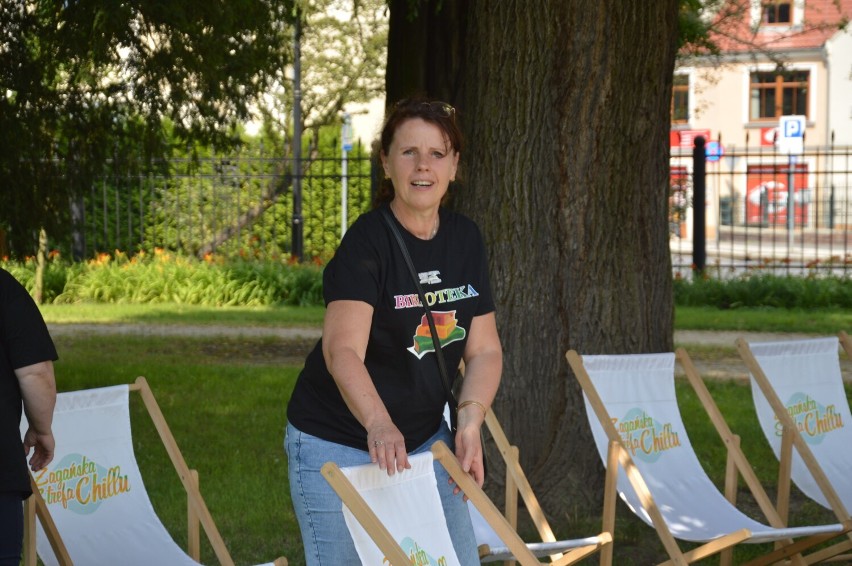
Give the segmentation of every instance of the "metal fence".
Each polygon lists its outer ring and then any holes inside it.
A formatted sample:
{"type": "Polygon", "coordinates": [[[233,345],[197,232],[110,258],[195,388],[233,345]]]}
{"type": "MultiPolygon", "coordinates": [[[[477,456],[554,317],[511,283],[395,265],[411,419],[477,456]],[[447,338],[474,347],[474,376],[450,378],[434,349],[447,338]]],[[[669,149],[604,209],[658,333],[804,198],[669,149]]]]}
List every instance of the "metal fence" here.
{"type": "MultiPolygon", "coordinates": [[[[294,217],[293,202],[293,160],[260,155],[238,155],[171,160],[156,164],[149,172],[141,174],[113,173],[100,178],[74,206],[74,256],[85,257],[121,250],[130,252],[149,251],[159,248],[200,256],[212,253],[229,256],[256,257],[282,256],[291,252],[294,217]]],[[[303,160],[301,170],[301,215],[305,258],[327,258],[337,246],[344,228],[371,205],[371,162],[361,148],[356,147],[344,166],[342,157],[312,157],[303,160]]]]}
{"type": "Polygon", "coordinates": [[[671,159],[671,189],[669,201],[670,245],[675,275],[688,276],[695,268],[705,266],[705,271],[714,276],[723,277],[759,270],[784,275],[832,274],[847,275],[852,269],[852,147],[809,147],[799,155],[788,155],[776,152],[773,146],[764,146],[720,149],[719,142],[703,144],[697,142],[694,149],[674,153],[671,159]],[[696,195],[704,194],[704,213],[694,208],[696,195]],[[703,215],[704,230],[697,228],[703,215]]]}
{"type": "MultiPolygon", "coordinates": [[[[670,248],[675,276],[690,276],[699,262],[711,276],[724,277],[755,270],[794,275],[818,273],[849,274],[852,270],[852,147],[811,147],[796,157],[777,153],[772,146],[745,147],[730,147],[723,153],[693,147],[672,153],[669,205],[670,248]],[[695,187],[704,188],[704,210],[695,210],[695,187]],[[696,230],[696,216],[705,228],[696,230]]],[[[102,252],[165,249],[201,256],[210,253],[251,258],[286,255],[292,251],[293,216],[293,160],[260,155],[237,155],[175,160],[160,164],[156,173],[107,175],[94,184],[76,206],[76,255],[87,258],[102,252]]],[[[301,181],[304,258],[328,258],[338,244],[344,228],[371,206],[371,160],[361,147],[348,156],[345,176],[341,156],[304,159],[301,181]]]]}

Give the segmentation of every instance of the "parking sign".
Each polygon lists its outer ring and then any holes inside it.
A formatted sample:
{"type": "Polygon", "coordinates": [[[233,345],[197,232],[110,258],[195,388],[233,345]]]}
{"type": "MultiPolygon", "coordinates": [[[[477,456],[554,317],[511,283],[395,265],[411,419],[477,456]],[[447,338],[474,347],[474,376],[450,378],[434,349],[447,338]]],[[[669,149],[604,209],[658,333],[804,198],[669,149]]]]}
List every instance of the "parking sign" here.
{"type": "Polygon", "coordinates": [[[793,155],[799,155],[803,153],[805,128],[806,128],[806,116],[782,116],[779,121],[777,144],[778,150],[782,153],[793,155]]]}

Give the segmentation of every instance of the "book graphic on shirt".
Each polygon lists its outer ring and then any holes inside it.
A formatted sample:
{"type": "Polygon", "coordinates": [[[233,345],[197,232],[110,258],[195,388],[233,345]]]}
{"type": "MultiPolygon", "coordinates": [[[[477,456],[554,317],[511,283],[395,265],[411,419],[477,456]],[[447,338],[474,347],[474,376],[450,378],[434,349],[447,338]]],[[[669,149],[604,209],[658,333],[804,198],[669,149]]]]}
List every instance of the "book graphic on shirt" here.
{"type": "MultiPolygon", "coordinates": [[[[437,334],[442,348],[448,344],[465,338],[466,332],[464,328],[457,326],[458,321],[455,319],[456,310],[450,311],[432,311],[437,334]]],[[[421,319],[421,323],[417,328],[413,337],[413,346],[407,349],[413,354],[421,359],[426,353],[435,351],[434,343],[426,315],[424,314],[421,319]]]]}

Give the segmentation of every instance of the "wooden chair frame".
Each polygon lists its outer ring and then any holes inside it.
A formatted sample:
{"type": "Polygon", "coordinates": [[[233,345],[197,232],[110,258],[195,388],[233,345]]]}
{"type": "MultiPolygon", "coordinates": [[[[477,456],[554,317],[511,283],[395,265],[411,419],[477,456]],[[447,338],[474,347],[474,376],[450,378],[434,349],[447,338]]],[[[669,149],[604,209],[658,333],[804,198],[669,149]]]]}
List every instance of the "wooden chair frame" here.
{"type": "MultiPolygon", "coordinates": [[[[199,490],[198,473],[188,467],[184,458],[146,379],[140,375],[133,383],[128,385],[129,389],[139,393],[173,465],[187,494],[188,536],[187,553],[196,563],[200,561],[200,525],[203,529],[218,560],[222,566],[235,566],[233,561],[199,490]]],[[[29,509],[25,512],[24,539],[24,566],[36,566],[35,531],[35,519],[38,518],[58,559],[63,566],[72,564],[64,545],[43,499],[31,478],[34,494],[28,501],[29,509]]],[[[272,563],[276,566],[287,566],[287,558],[279,557],[272,563]]]]}
{"type": "Polygon", "coordinates": [[[36,539],[36,532],[35,523],[37,517],[40,522],[53,551],[58,561],[61,566],[73,566],[73,563],[44,500],[39,491],[32,476],[30,476],[32,495],[24,502],[24,533],[22,566],[37,566],[36,539]]]}
{"type": "MultiPolygon", "coordinates": [[[[512,528],[516,530],[518,522],[518,496],[520,496],[539,535],[543,542],[557,542],[557,539],[531,486],[519,462],[519,448],[511,444],[492,409],[487,409],[485,423],[491,436],[501,455],[506,467],[505,488],[505,509],[504,516],[512,528]]],[[[605,494],[601,536],[606,532],[611,539],[614,530],[616,497],[607,490],[605,494]]],[[[602,565],[612,564],[612,544],[605,544],[600,547],[602,565]]],[[[586,556],[598,548],[590,548],[588,552],[582,553],[576,552],[574,560],[566,563],[570,564],[586,556]]],[[[556,562],[569,553],[558,553],[551,555],[551,561],[556,562]]],[[[488,548],[480,550],[480,557],[489,552],[488,548]]],[[[515,561],[505,561],[503,566],[511,566],[515,561]]],[[[580,547],[569,552],[578,551],[585,547],[580,547]]]]}
{"type": "MultiPolygon", "coordinates": [[[[504,516],[513,529],[517,530],[518,522],[518,496],[520,496],[542,542],[554,542],[558,541],[530,484],[520,464],[518,447],[511,444],[493,410],[489,408],[486,413],[484,422],[506,466],[504,516]]],[[[609,497],[609,490],[605,495],[601,534],[608,533],[611,540],[614,530],[615,508],[615,497],[609,497]]],[[[612,544],[604,544],[601,548],[601,565],[608,566],[612,563],[612,544]]],[[[491,552],[487,545],[480,545],[480,559],[488,556],[491,552]]],[[[554,562],[560,560],[565,553],[553,553],[549,558],[554,562]]],[[[465,364],[463,360],[459,363],[459,372],[464,378],[465,364]]],[[[577,553],[571,556],[580,556],[574,560],[575,562],[590,553],[577,553]]],[[[513,566],[516,561],[506,560],[503,566],[513,566]]],[[[576,547],[572,552],[586,547],[576,547]]]]}
{"type": "MultiPolygon", "coordinates": [[[[581,356],[574,350],[566,352],[566,357],[608,439],[607,489],[616,489],[617,468],[616,463],[621,466],[650,518],[661,542],[670,558],[659,566],[675,565],[684,566],[715,554],[720,554],[720,564],[726,566],[731,564],[733,547],[748,540],[752,535],[748,529],[740,529],[706,543],[688,552],[683,552],[668,527],[644,479],[624,446],[607,410],[583,364],[581,356]]],[[[725,494],[732,505],[736,489],[737,472],[742,475],[771,526],[782,529],[784,525],[740,448],[738,439],[730,431],[685,350],[680,348],[675,355],[686,371],[687,376],[728,450],[725,494]]],[[[788,540],[780,547],[746,564],[750,566],[759,566],[789,559],[791,564],[811,564],[826,558],[816,553],[805,558],[800,553],[814,546],[852,531],[852,521],[841,521],[843,531],[827,535],[814,535],[795,542],[788,540]]]]}
{"type": "MultiPolygon", "coordinates": [[[[739,353],[782,427],[782,434],[779,464],[777,511],[785,524],[788,518],[790,494],[792,479],[792,454],[795,449],[822,492],[836,518],[841,522],[849,522],[852,517],[829,480],[818,460],[801,434],[753,353],[747,341],[738,337],[736,344],[739,353]]],[[[852,560],[852,555],[837,555],[837,553],[852,550],[852,533],[848,533],[848,540],[826,549],[826,553],[835,552],[831,556],[838,559],[852,560]]],[[[841,331],[838,336],[841,345],[849,358],[852,359],[852,341],[846,332],[841,331]]]]}

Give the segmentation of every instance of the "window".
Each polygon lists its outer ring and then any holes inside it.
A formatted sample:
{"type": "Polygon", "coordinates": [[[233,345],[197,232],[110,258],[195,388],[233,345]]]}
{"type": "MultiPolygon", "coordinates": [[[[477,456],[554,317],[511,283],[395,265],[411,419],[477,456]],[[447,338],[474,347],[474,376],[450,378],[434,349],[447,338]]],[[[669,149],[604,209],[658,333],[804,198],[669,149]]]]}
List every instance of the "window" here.
{"type": "Polygon", "coordinates": [[[809,71],[789,71],[773,72],[752,72],[750,79],[750,120],[775,120],[784,115],[801,115],[808,116],[808,106],[807,102],[809,85],[809,71]]]}
{"type": "Polygon", "coordinates": [[[765,25],[790,25],[792,22],[792,2],[788,0],[771,0],[763,3],[761,21],[765,25]]]}
{"type": "Polygon", "coordinates": [[[688,122],[689,118],[689,76],[682,74],[676,74],[674,78],[671,111],[671,119],[673,124],[683,124],[688,122]]]}

